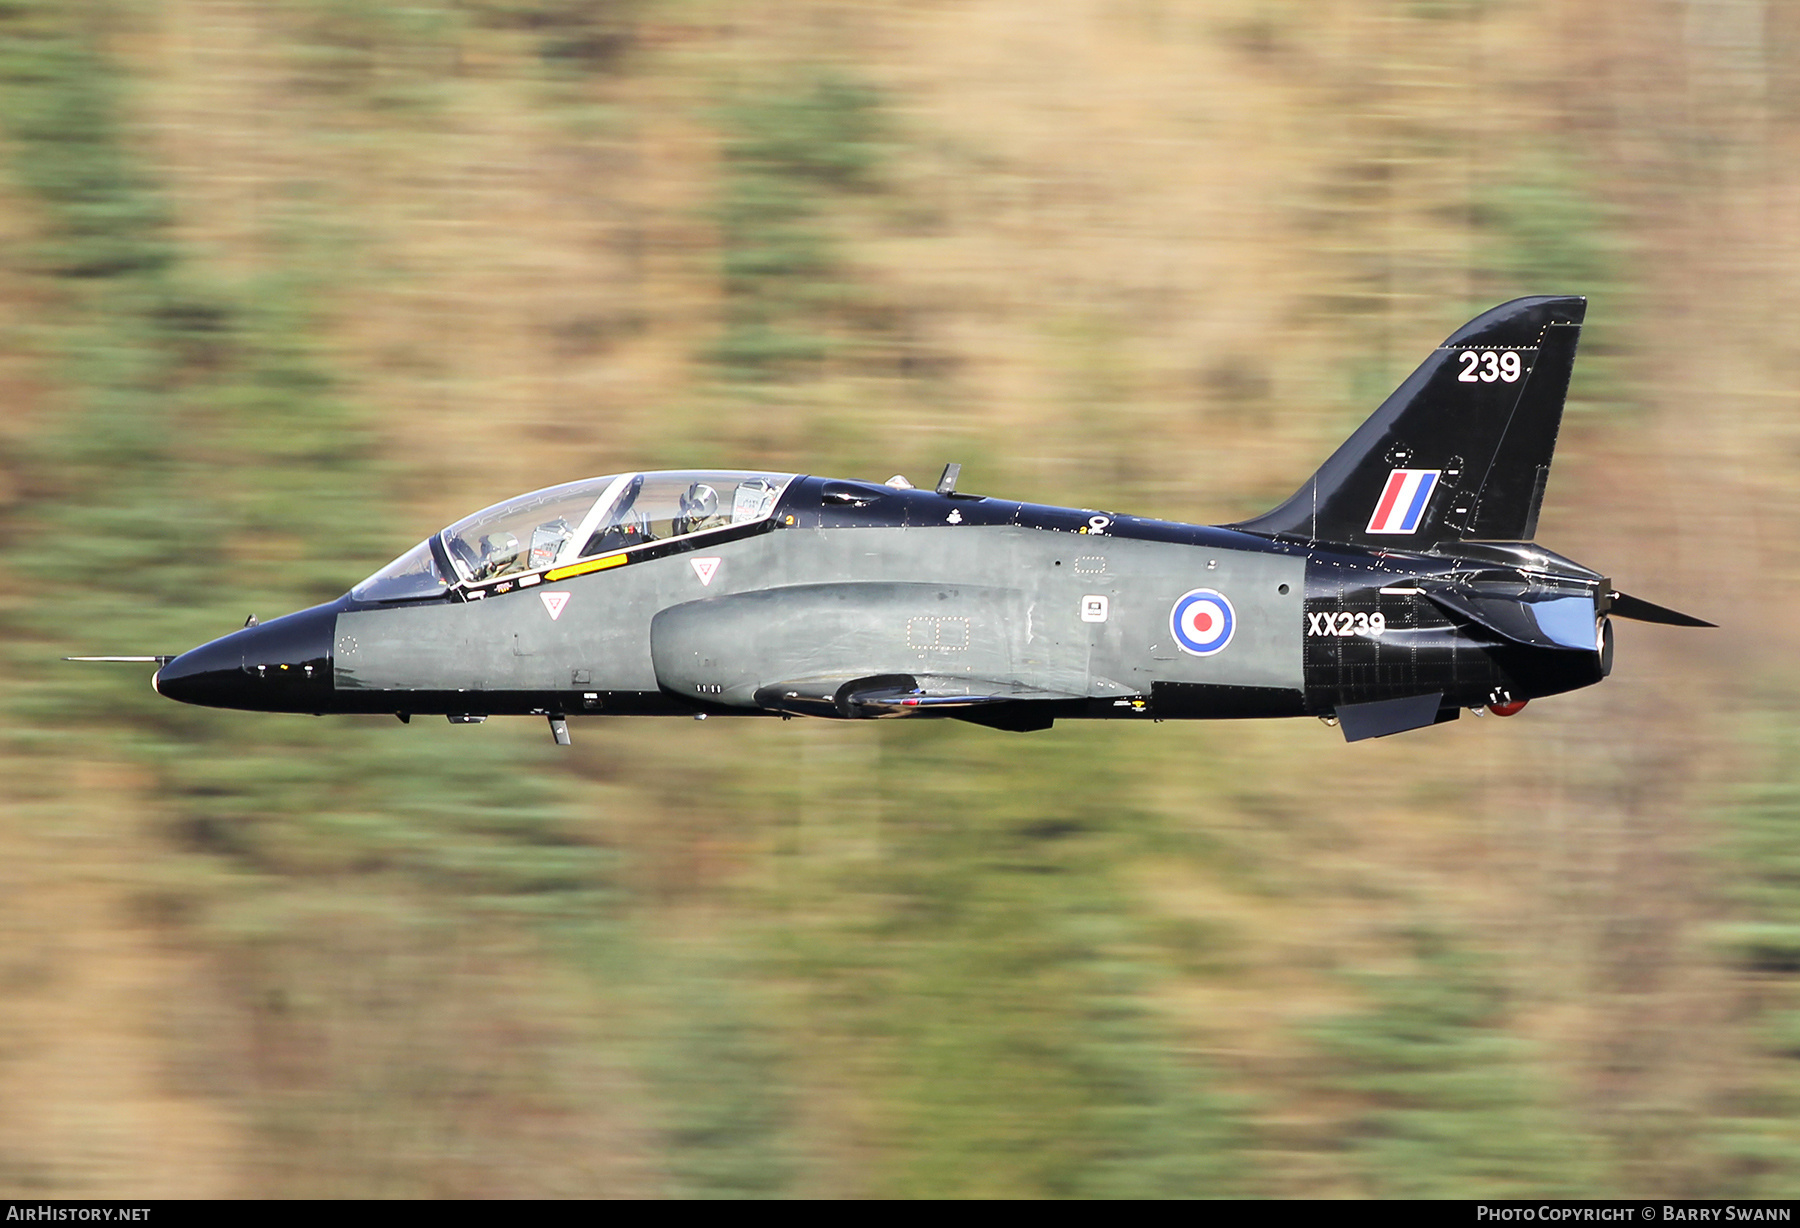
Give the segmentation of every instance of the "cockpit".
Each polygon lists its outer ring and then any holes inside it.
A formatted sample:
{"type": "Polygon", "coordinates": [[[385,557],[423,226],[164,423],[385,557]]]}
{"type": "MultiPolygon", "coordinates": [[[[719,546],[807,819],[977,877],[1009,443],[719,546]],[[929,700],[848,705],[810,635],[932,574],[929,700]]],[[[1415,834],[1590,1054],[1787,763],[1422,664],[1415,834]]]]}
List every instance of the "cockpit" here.
{"type": "Polygon", "coordinates": [[[676,538],[698,535],[766,520],[794,475],[733,471],[667,471],[609,475],[540,490],[491,506],[444,529],[437,538],[456,575],[445,577],[428,539],[350,590],[355,599],[370,601],[418,600],[441,594],[457,584],[477,584],[508,576],[527,575],[676,538]]]}

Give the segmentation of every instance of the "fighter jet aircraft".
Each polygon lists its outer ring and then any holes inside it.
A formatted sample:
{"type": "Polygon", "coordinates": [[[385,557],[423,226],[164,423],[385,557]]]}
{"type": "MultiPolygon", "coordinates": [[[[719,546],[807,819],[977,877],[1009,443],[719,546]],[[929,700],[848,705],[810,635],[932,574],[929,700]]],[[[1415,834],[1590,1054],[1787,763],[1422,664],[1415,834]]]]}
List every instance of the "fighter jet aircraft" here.
{"type": "Polygon", "coordinates": [[[1216,528],[963,493],[953,464],[934,488],[759,471],[635,472],[576,481],[506,500],[436,532],[335,601],[242,629],[159,663],[155,689],[182,702],[265,712],[438,714],[463,724],[502,714],[541,714],[565,745],[570,714],[951,718],[1021,732],[1073,718],[1143,720],[1318,716],[1355,741],[1443,723],[1467,709],[1512,715],[1529,701],[1600,682],[1613,666],[1611,616],[1692,627],[1713,625],[1620,593],[1603,575],[1533,543],[1586,304],[1582,297],[1529,297],[1491,309],[1451,335],[1284,504],[1256,517],[1216,528]]]}

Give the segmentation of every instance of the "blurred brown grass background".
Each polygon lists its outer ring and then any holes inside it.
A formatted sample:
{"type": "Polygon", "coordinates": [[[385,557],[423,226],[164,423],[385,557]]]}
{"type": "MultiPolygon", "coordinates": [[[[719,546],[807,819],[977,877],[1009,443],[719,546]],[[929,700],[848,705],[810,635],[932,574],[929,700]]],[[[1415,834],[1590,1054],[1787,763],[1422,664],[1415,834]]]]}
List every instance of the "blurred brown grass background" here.
{"type": "Polygon", "coordinates": [[[11,577],[0,610],[0,1192],[9,1196],[526,1195],[1792,1196],[1800,1181],[1800,786],[1794,700],[1800,411],[1800,10],[1771,0],[1487,4],[1481,0],[945,0],[907,5],[689,0],[129,0],[71,4],[0,3],[0,542],[11,577]],[[1538,539],[1645,596],[1719,621],[1716,633],[1624,625],[1610,681],[1526,712],[1351,747],[1313,722],[1061,728],[1011,736],[949,723],[577,722],[573,753],[555,754],[541,728],[172,713],[132,670],[79,673],[64,652],[168,652],[342,590],[438,526],[511,493],[602,472],[709,464],[923,480],[956,458],[973,490],[1210,523],[1258,513],[1284,495],[1456,324],[1508,296],[1586,292],[1590,324],[1538,539]]]}

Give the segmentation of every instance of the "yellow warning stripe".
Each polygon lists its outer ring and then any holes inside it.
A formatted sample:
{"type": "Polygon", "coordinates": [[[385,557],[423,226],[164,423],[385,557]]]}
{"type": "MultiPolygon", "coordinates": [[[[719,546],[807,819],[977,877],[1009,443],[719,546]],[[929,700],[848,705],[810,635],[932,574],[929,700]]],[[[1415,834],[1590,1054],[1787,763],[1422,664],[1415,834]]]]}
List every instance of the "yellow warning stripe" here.
{"type": "Polygon", "coordinates": [[[608,569],[626,564],[629,560],[624,553],[580,562],[569,566],[551,570],[545,574],[545,580],[551,582],[608,569]]]}

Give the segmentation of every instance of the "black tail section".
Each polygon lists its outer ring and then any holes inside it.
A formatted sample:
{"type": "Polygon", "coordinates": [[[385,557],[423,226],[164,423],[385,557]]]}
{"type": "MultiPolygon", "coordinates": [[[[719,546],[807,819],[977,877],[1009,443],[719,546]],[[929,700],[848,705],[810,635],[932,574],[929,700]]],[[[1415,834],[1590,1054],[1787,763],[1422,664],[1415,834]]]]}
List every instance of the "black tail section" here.
{"type": "Polygon", "coordinates": [[[1420,548],[1457,540],[1530,541],[1535,531],[1587,302],[1580,296],[1542,296],[1517,299],[1488,311],[1451,335],[1321,467],[1301,489],[1273,511],[1234,526],[1251,532],[1374,547],[1420,548]]]}

